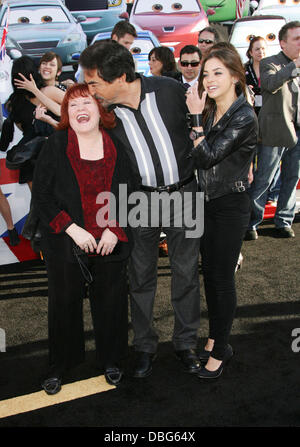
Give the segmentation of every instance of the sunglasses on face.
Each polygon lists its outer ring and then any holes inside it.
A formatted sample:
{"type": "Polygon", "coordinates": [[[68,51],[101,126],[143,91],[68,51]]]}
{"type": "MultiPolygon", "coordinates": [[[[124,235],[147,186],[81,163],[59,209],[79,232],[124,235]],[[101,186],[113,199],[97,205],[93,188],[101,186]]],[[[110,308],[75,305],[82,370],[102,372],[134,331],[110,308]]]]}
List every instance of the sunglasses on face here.
{"type": "Polygon", "coordinates": [[[197,41],[200,43],[212,44],[215,42],[209,39],[201,39],[201,38],[197,41]]]}
{"type": "Polygon", "coordinates": [[[180,61],[181,66],[184,67],[189,67],[187,66],[191,65],[191,67],[195,67],[199,66],[200,62],[201,61],[191,61],[193,62],[185,61],[180,61]]]}

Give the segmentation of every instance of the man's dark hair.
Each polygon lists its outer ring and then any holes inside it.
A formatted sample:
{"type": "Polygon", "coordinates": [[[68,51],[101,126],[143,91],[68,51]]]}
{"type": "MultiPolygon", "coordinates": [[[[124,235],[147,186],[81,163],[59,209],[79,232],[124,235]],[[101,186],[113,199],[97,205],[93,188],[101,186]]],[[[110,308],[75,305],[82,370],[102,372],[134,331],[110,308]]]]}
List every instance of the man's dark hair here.
{"type": "Polygon", "coordinates": [[[278,37],[279,42],[280,41],[284,40],[285,41],[287,37],[288,30],[300,27],[300,21],[292,21],[287,23],[280,29],[278,37]]]}
{"type": "Polygon", "coordinates": [[[201,59],[201,52],[200,50],[197,46],[193,45],[187,45],[183,47],[180,52],[180,61],[183,54],[189,54],[198,53],[200,61],[201,59]]]}
{"type": "Polygon", "coordinates": [[[129,34],[136,38],[137,37],[137,33],[135,27],[126,20],[122,20],[118,22],[117,22],[114,27],[111,33],[111,38],[114,34],[119,39],[125,36],[125,34],[129,34]]]}
{"type": "Polygon", "coordinates": [[[210,26],[206,27],[199,31],[198,38],[199,39],[201,34],[205,31],[208,32],[212,33],[214,36],[214,40],[216,43],[218,42],[220,38],[218,33],[215,28],[214,28],[210,26]]]}
{"type": "Polygon", "coordinates": [[[110,83],[121,76],[125,73],[127,82],[132,82],[136,79],[135,72],[135,66],[133,58],[130,52],[123,46],[113,40],[108,41],[99,41],[94,44],[87,47],[82,53],[79,61],[83,69],[92,70],[96,69],[99,76],[105,81],[110,83]]]}

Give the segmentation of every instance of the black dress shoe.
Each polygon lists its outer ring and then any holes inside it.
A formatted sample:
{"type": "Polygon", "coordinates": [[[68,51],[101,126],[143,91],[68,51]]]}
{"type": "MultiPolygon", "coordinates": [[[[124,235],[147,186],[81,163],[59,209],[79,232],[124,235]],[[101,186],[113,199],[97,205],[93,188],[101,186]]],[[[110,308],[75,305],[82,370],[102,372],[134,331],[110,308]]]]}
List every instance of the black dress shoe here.
{"type": "Polygon", "coordinates": [[[185,350],[175,351],[175,353],[178,359],[183,363],[185,370],[189,373],[197,373],[200,369],[201,365],[198,357],[193,349],[187,349],[185,350]]]}
{"type": "Polygon", "coordinates": [[[215,379],[219,377],[222,373],[225,365],[231,358],[233,355],[233,351],[231,345],[227,345],[227,346],[222,362],[219,367],[219,368],[214,371],[210,371],[208,370],[203,366],[199,372],[198,371],[197,377],[203,379],[215,379]]]}
{"type": "Polygon", "coordinates": [[[53,395],[57,393],[61,390],[61,377],[47,377],[42,383],[42,387],[47,394],[49,395],[53,395]]]}
{"type": "Polygon", "coordinates": [[[116,386],[119,385],[123,377],[123,371],[119,368],[115,366],[110,366],[112,367],[107,367],[105,371],[105,378],[108,384],[116,386]]]}
{"type": "Polygon", "coordinates": [[[283,227],[281,228],[276,228],[277,237],[286,238],[294,238],[295,236],[295,234],[292,228],[288,227],[283,227]]]}
{"type": "Polygon", "coordinates": [[[136,361],[136,365],[133,376],[136,378],[144,378],[150,375],[152,371],[152,364],[153,362],[156,358],[156,353],[140,352],[138,352],[137,355],[138,357],[136,361]]]}

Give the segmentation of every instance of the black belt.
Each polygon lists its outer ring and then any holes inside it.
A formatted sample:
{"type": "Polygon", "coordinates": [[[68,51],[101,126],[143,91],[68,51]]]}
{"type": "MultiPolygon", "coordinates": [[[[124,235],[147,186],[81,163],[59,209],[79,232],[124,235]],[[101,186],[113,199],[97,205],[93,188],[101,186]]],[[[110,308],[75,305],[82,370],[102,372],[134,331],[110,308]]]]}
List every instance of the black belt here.
{"type": "Polygon", "coordinates": [[[194,180],[195,176],[193,174],[192,176],[184,180],[178,182],[171,185],[154,187],[143,185],[141,185],[140,189],[145,191],[154,192],[172,192],[177,191],[183,186],[188,184],[194,180]]]}

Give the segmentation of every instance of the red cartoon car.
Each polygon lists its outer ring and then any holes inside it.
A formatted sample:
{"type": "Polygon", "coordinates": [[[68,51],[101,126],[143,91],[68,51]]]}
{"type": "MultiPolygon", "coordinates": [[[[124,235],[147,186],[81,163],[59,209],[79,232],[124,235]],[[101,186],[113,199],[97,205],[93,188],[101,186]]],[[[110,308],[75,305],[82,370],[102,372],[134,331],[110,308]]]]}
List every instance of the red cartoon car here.
{"type": "Polygon", "coordinates": [[[157,2],[149,0],[136,0],[131,11],[130,22],[134,25],[143,29],[147,29],[152,31],[163,45],[174,48],[175,56],[177,58],[182,47],[188,44],[197,44],[198,36],[199,31],[208,25],[208,20],[205,12],[199,0],[181,0],[177,1],[171,0],[158,0],[157,2]]]}

